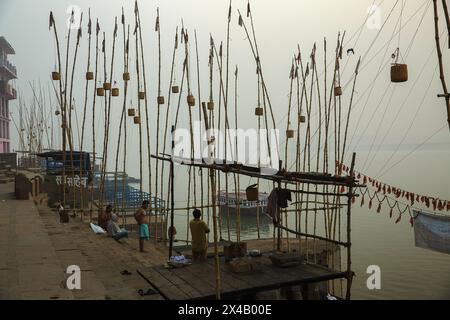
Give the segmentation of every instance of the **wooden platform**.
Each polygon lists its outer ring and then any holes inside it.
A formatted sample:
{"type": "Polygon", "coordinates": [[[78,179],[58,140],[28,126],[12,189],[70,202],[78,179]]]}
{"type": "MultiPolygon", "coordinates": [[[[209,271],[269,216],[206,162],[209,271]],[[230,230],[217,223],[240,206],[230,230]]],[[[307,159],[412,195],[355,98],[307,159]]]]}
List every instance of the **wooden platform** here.
{"type": "MultiPolygon", "coordinates": [[[[221,294],[221,299],[235,299],[240,296],[286,287],[301,285],[342,278],[346,276],[346,272],[337,272],[321,266],[312,264],[302,264],[297,266],[286,268],[282,268],[272,265],[268,254],[264,254],[262,257],[256,258],[261,262],[262,266],[261,270],[249,273],[233,273],[222,257],[220,258],[221,278],[222,289],[221,294]]],[[[139,274],[143,277],[153,286],[158,289],[160,294],[166,299],[171,300],[215,299],[215,264],[213,258],[209,258],[205,263],[197,263],[181,268],[176,268],[168,269],[163,266],[157,266],[149,268],[142,268],[138,270],[139,274]]]]}

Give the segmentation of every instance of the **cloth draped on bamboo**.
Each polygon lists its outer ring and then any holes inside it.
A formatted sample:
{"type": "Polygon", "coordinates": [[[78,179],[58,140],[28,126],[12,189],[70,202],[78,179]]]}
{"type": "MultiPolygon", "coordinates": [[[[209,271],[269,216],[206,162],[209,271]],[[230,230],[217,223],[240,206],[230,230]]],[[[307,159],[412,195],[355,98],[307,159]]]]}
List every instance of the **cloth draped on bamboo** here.
{"type": "Polygon", "coordinates": [[[273,219],[274,224],[278,224],[280,221],[280,208],[288,208],[288,201],[292,201],[291,191],[284,189],[274,188],[268,198],[267,209],[266,213],[273,219]]]}
{"type": "Polygon", "coordinates": [[[450,217],[429,214],[418,211],[414,211],[415,219],[414,224],[415,242],[415,246],[418,247],[440,252],[450,254],[450,217]]]}

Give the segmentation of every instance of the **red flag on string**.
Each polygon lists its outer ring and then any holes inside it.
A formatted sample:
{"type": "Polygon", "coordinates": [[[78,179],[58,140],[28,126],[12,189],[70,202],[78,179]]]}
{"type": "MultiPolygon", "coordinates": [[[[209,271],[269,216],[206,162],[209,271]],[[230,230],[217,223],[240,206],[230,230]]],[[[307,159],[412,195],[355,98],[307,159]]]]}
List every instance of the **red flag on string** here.
{"type": "Polygon", "coordinates": [[[380,213],[381,211],[381,204],[380,202],[377,209],[377,213],[380,213]]]}

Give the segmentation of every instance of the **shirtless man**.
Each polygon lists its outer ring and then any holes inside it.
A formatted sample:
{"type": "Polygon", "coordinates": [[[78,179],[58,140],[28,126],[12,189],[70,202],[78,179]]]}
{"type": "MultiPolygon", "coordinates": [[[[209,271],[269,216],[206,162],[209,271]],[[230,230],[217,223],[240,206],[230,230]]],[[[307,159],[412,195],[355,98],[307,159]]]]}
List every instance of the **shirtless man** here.
{"type": "Polygon", "coordinates": [[[144,250],[144,242],[145,240],[149,240],[150,237],[149,232],[148,220],[147,218],[146,211],[148,207],[149,202],[147,200],[143,200],[141,208],[138,209],[135,214],[135,218],[138,224],[139,230],[139,242],[140,252],[147,252],[145,251],[144,250]]]}

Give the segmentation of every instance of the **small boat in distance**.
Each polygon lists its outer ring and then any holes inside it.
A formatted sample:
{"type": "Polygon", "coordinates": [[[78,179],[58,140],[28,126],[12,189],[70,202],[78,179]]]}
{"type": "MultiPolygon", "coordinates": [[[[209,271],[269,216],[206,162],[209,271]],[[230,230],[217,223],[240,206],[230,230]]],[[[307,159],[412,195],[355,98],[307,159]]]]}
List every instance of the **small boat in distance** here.
{"type": "Polygon", "coordinates": [[[239,205],[240,215],[257,215],[259,210],[259,214],[264,214],[267,206],[269,194],[264,192],[259,192],[258,201],[248,201],[247,196],[245,191],[239,191],[239,193],[232,191],[227,193],[224,191],[220,191],[218,196],[218,200],[220,208],[221,214],[226,214],[229,209],[229,213],[233,215],[237,213],[237,209],[239,205]]]}

